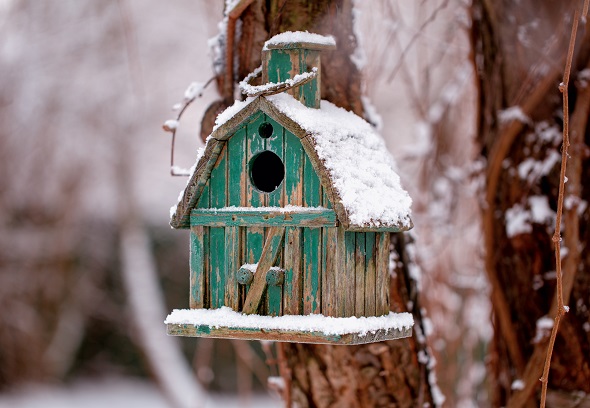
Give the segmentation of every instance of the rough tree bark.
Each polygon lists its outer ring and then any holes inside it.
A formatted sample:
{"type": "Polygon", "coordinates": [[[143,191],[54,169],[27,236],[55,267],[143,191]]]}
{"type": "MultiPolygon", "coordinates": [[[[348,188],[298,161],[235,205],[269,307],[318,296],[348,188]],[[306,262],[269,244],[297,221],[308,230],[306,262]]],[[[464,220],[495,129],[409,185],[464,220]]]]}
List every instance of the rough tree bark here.
{"type": "MultiPolygon", "coordinates": [[[[397,312],[408,311],[409,304],[416,320],[413,338],[360,346],[332,346],[297,344],[283,344],[278,347],[281,374],[285,381],[285,398],[288,406],[314,407],[368,407],[379,406],[420,407],[433,405],[429,377],[430,371],[424,339],[419,304],[414,283],[409,277],[407,266],[409,262],[404,247],[407,237],[395,236],[393,240],[398,261],[391,286],[392,309],[397,312]]],[[[361,74],[350,58],[356,47],[356,40],[353,28],[352,0],[294,1],[275,0],[265,1],[257,0],[242,14],[239,35],[236,39],[236,49],[238,66],[234,81],[239,81],[261,64],[260,52],[265,41],[275,34],[286,31],[306,30],[336,37],[337,50],[322,56],[322,98],[363,116],[361,97],[361,74]]],[[[223,73],[221,73],[217,83],[223,88],[223,73]]]]}
{"type": "MultiPolygon", "coordinates": [[[[486,161],[486,188],[483,214],[486,249],[486,268],[492,288],[495,334],[492,344],[489,363],[492,383],[492,406],[536,406],[539,397],[541,376],[550,330],[542,330],[542,322],[550,323],[555,313],[555,260],[552,239],[557,201],[563,115],[558,87],[563,74],[574,10],[583,6],[581,1],[524,0],[517,2],[507,1],[475,0],[473,4],[472,41],[479,94],[478,131],[482,155],[486,161]],[[517,216],[525,222],[516,224],[517,216]]],[[[581,181],[590,171],[587,143],[590,136],[587,125],[590,102],[590,90],[588,85],[590,42],[582,20],[580,27],[569,89],[571,156],[568,166],[564,220],[562,250],[563,258],[564,299],[571,309],[561,323],[552,359],[547,406],[566,406],[585,399],[581,406],[590,406],[590,399],[579,392],[590,394],[590,271],[590,253],[585,249],[590,239],[589,214],[586,209],[590,191],[581,181]]]]}

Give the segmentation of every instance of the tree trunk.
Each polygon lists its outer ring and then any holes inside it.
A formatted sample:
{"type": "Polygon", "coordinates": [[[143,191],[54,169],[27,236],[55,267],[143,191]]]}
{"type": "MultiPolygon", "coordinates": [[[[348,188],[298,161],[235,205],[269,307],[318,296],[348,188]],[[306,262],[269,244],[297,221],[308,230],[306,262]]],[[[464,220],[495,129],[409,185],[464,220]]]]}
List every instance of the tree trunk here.
{"type": "MultiPolygon", "coordinates": [[[[536,406],[539,397],[540,383],[552,320],[556,313],[555,301],[556,265],[552,240],[557,205],[563,121],[561,97],[558,87],[563,75],[574,10],[581,7],[581,1],[522,0],[518,2],[506,1],[476,0],[473,4],[472,41],[479,93],[478,136],[482,154],[486,161],[486,185],[483,223],[486,248],[486,269],[492,288],[495,333],[489,359],[492,384],[492,406],[536,406]]],[[[588,309],[590,288],[590,254],[584,250],[590,238],[587,206],[590,190],[580,182],[590,170],[587,151],[590,90],[587,84],[589,61],[590,43],[581,20],[569,89],[571,146],[568,167],[562,234],[564,299],[570,310],[562,320],[553,355],[548,388],[560,398],[577,398],[575,392],[590,393],[590,313],[588,309]]]]}
{"type": "MultiPolygon", "coordinates": [[[[398,262],[392,278],[391,289],[392,309],[397,312],[408,311],[409,304],[416,321],[412,338],[359,346],[333,346],[298,344],[279,344],[278,349],[281,374],[285,381],[284,394],[287,406],[313,407],[432,406],[430,369],[415,286],[408,274],[408,260],[404,248],[406,236],[393,236],[398,262]]],[[[361,100],[361,74],[350,58],[356,47],[356,40],[353,29],[352,1],[346,0],[298,1],[258,0],[243,12],[235,51],[239,62],[234,81],[239,81],[261,64],[260,53],[265,40],[278,33],[288,31],[306,31],[335,36],[338,49],[325,55],[322,60],[322,97],[359,115],[364,115],[361,100]]],[[[222,72],[218,82],[223,87],[222,72]]]]}

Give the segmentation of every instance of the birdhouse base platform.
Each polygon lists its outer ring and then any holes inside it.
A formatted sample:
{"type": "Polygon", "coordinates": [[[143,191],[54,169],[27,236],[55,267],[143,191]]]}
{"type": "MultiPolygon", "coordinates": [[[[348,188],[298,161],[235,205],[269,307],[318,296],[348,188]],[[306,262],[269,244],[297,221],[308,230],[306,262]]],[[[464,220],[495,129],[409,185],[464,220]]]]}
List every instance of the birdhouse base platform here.
{"type": "Polygon", "coordinates": [[[275,317],[271,316],[247,315],[236,312],[229,308],[224,307],[217,309],[203,309],[175,310],[166,318],[167,334],[180,336],[222,338],[287,342],[348,345],[369,343],[408,337],[412,335],[413,317],[408,313],[390,313],[384,316],[362,317],[330,317],[312,314],[307,316],[289,315],[275,317]]]}

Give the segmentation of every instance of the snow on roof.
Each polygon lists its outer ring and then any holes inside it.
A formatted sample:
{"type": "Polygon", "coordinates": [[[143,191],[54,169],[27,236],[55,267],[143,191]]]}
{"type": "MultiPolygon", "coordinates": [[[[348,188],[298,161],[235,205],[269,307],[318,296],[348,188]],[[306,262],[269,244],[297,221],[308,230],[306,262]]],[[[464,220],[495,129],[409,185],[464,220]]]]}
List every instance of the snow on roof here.
{"type": "Polygon", "coordinates": [[[314,332],[321,332],[327,335],[342,335],[352,333],[363,335],[380,330],[405,330],[413,327],[414,322],[411,313],[395,313],[391,312],[387,315],[366,317],[332,317],[311,314],[306,316],[294,315],[287,315],[275,317],[271,316],[247,315],[233,311],[231,308],[225,306],[218,309],[176,309],[165,319],[165,324],[183,324],[206,325],[213,327],[235,327],[270,330],[280,330],[314,332]]]}
{"type": "Polygon", "coordinates": [[[376,133],[370,124],[355,114],[322,99],[320,109],[307,108],[291,96],[285,93],[266,97],[282,113],[299,124],[311,137],[319,158],[323,161],[341,201],[345,208],[352,226],[363,227],[384,227],[398,225],[411,228],[410,218],[412,201],[409,195],[401,186],[394,161],[387,149],[381,136],[376,133]]]}
{"type": "MultiPolygon", "coordinates": [[[[367,229],[392,228],[406,230],[413,226],[410,218],[412,201],[408,193],[402,188],[393,158],[388,151],[381,136],[377,134],[371,125],[355,114],[326,101],[321,101],[320,109],[308,108],[290,95],[285,93],[275,95],[262,97],[250,98],[243,102],[237,101],[218,116],[214,131],[207,141],[208,145],[221,138],[242,122],[232,123],[237,117],[251,115],[258,109],[263,109],[266,103],[271,104],[304,132],[324,168],[318,169],[326,174],[330,180],[332,189],[345,212],[339,219],[350,229],[360,230],[367,229]]],[[[186,204],[179,208],[171,207],[172,225],[178,229],[191,209],[189,205],[197,200],[188,187],[182,194],[181,201],[186,204]]],[[[194,177],[190,177],[189,184],[197,181],[194,177]]],[[[335,212],[339,213],[338,205],[335,212]]]]}
{"type": "Polygon", "coordinates": [[[264,50],[280,48],[293,44],[304,44],[307,46],[311,46],[315,45],[321,48],[332,48],[336,46],[335,38],[331,36],[324,36],[313,33],[299,31],[295,32],[288,31],[276,35],[265,42],[263,49],[264,50]]]}

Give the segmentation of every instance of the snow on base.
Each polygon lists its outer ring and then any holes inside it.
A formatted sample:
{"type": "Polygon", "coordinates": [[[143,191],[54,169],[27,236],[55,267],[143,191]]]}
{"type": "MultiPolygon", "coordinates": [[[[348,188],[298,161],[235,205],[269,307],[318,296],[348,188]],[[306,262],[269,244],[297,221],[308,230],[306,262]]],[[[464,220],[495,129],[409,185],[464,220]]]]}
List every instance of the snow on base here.
{"type": "Polygon", "coordinates": [[[288,315],[275,317],[271,316],[247,315],[236,312],[228,307],[222,307],[218,309],[175,309],[165,320],[164,324],[182,324],[205,325],[216,328],[223,327],[235,327],[255,329],[313,332],[320,332],[326,335],[341,335],[354,333],[363,336],[381,330],[405,330],[413,327],[414,322],[411,313],[395,313],[391,312],[387,315],[376,317],[334,317],[312,314],[306,316],[294,315],[288,315]]]}

